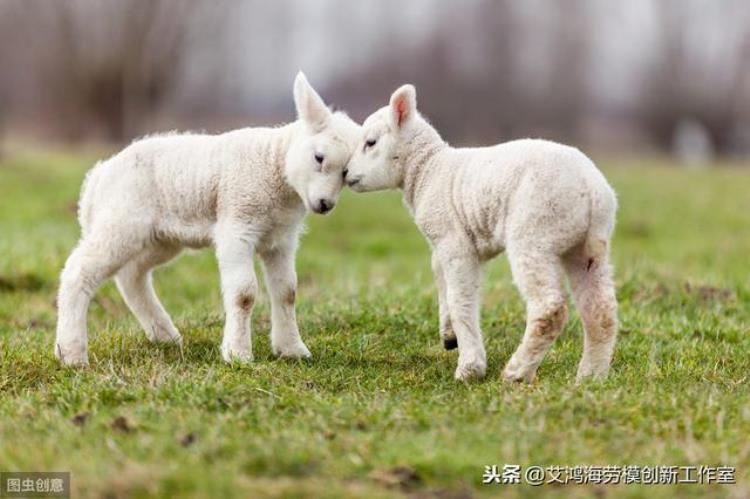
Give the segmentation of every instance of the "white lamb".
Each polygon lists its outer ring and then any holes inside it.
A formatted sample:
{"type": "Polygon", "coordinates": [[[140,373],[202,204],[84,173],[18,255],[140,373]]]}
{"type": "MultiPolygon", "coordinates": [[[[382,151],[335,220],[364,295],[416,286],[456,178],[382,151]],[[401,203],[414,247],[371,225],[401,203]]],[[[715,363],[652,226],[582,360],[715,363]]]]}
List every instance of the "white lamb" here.
{"type": "Polygon", "coordinates": [[[360,136],[359,126],[344,114],[331,112],[300,72],[294,83],[294,100],[299,120],[277,128],[246,128],[219,135],[177,134],[150,137],[137,141],[90,171],[83,186],[79,206],[79,219],[83,237],[68,259],[62,272],[58,300],[59,312],[55,355],[67,365],[87,364],[86,314],[90,300],[100,283],[113,274],[124,299],[152,341],[181,343],[181,336],[155,294],[151,281],[151,269],[174,258],[184,247],[199,248],[214,244],[218,261],[226,319],[221,350],[224,360],[252,360],[249,320],[258,289],[253,263],[254,251],[261,256],[272,309],[271,337],[274,354],[286,357],[310,357],[310,353],[299,334],[294,308],[297,283],[294,262],[303,217],[308,209],[323,214],[332,210],[343,185],[343,171],[360,136]]]}
{"type": "Polygon", "coordinates": [[[595,165],[577,149],[542,140],[518,140],[490,147],[472,148],[451,148],[416,110],[416,92],[412,85],[403,85],[391,97],[390,104],[374,113],[363,123],[363,140],[352,158],[345,180],[352,189],[360,192],[399,188],[419,228],[433,249],[432,264],[439,293],[440,334],[446,349],[459,348],[458,366],[455,375],[459,380],[485,376],[486,356],[479,321],[480,265],[506,250],[514,281],[527,303],[526,329],[521,343],[502,373],[506,380],[531,382],[548,348],[561,331],[567,317],[564,277],[567,273],[585,331],[583,355],[578,370],[578,379],[592,375],[606,377],[613,352],[617,328],[617,306],[608,254],[616,213],[616,195],[595,165]]]}

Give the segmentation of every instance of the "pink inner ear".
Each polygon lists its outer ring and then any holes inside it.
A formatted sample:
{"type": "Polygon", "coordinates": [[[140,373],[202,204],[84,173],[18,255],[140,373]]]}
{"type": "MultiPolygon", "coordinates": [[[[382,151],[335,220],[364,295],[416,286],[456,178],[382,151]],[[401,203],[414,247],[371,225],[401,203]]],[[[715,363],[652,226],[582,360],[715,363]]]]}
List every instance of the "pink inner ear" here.
{"type": "Polygon", "coordinates": [[[398,120],[398,124],[401,125],[407,116],[408,111],[407,106],[407,100],[405,96],[402,96],[397,99],[396,106],[396,110],[398,114],[399,119],[398,120]]]}

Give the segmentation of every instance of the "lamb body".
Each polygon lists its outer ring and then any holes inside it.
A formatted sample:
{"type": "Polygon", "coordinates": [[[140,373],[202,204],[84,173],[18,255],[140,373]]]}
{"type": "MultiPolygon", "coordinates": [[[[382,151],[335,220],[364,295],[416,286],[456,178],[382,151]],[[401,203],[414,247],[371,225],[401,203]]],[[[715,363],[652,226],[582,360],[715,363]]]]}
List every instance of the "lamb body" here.
{"type": "Polygon", "coordinates": [[[547,141],[524,139],[489,147],[452,149],[416,111],[416,96],[412,86],[404,86],[392,96],[390,105],[371,115],[363,125],[364,138],[348,168],[347,181],[357,192],[399,187],[416,223],[433,250],[432,264],[439,293],[440,313],[440,333],[446,348],[459,347],[458,380],[484,376],[486,368],[486,356],[479,324],[480,265],[504,251],[508,254],[514,281],[527,303],[527,327],[521,344],[502,372],[506,380],[532,381],[546,351],[562,329],[567,317],[565,278],[567,273],[586,331],[583,356],[578,372],[579,379],[591,375],[607,375],[616,336],[616,304],[608,255],[616,209],[616,196],[599,170],[577,149],[547,141]]]}
{"type": "Polygon", "coordinates": [[[246,128],[219,135],[177,134],[150,137],[134,143],[90,171],[82,189],[78,214],[83,236],[63,269],[58,299],[59,312],[55,353],[66,365],[87,363],[86,313],[90,299],[100,283],[114,273],[118,289],[152,341],[181,342],[181,336],[157,298],[151,282],[151,269],[174,258],[184,247],[199,248],[214,244],[218,258],[226,320],[221,350],[225,361],[252,359],[249,319],[257,292],[252,253],[261,256],[272,307],[272,344],[275,354],[291,357],[307,357],[311,355],[300,337],[294,311],[296,280],[294,265],[297,242],[306,208],[322,214],[332,209],[342,187],[343,170],[349,160],[359,129],[345,114],[330,112],[301,73],[295,82],[295,101],[300,120],[278,128],[246,128]]]}
{"type": "Polygon", "coordinates": [[[614,197],[599,170],[577,149],[544,140],[522,139],[490,147],[453,149],[447,146],[434,150],[435,154],[421,165],[410,163],[410,172],[405,176],[403,190],[418,227],[430,241],[437,242],[450,236],[464,239],[482,261],[493,258],[520,239],[533,239],[536,246],[543,246],[552,252],[565,252],[588,235],[592,204],[606,205],[605,209],[615,210],[614,197]],[[453,234],[458,226],[463,230],[453,234]]]}

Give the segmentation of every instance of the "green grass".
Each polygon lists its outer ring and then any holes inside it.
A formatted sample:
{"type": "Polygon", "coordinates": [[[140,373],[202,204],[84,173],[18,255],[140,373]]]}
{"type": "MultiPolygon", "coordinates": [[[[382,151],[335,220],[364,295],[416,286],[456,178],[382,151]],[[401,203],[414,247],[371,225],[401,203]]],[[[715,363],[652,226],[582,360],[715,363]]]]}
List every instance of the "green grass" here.
{"type": "Polygon", "coordinates": [[[55,320],[54,298],[59,270],[78,236],[74,206],[82,176],[94,158],[57,154],[8,156],[0,165],[0,471],[71,470],[74,496],[145,496],[256,497],[267,496],[386,497],[410,494],[420,497],[471,497],[505,492],[512,495],[649,496],[721,495],[738,497],[750,495],[750,223],[750,169],[722,167],[711,171],[683,171],[658,161],[602,162],[620,197],[621,207],[614,249],[622,328],[610,378],[603,383],[573,384],[581,347],[581,325],[575,313],[543,363],[535,384],[510,386],[500,382],[500,371],[523,334],[523,307],[502,257],[488,266],[484,284],[482,319],[490,367],[485,381],[466,385],[453,381],[457,353],[444,351],[438,341],[436,292],[430,275],[428,250],[396,194],[345,195],[331,217],[311,217],[298,257],[299,288],[298,317],[303,335],[314,356],[312,361],[278,361],[270,354],[268,301],[262,299],[253,317],[255,361],[251,366],[224,365],[219,354],[222,314],[216,265],[211,251],[188,254],[156,273],[156,288],[186,340],[183,348],[151,346],[110,282],[101,289],[89,313],[91,367],[79,370],[61,368],[52,357],[55,320]],[[628,486],[481,486],[484,464],[533,465],[725,465],[737,467],[738,485],[628,486]],[[391,470],[399,465],[410,471],[403,481],[391,470]]]}

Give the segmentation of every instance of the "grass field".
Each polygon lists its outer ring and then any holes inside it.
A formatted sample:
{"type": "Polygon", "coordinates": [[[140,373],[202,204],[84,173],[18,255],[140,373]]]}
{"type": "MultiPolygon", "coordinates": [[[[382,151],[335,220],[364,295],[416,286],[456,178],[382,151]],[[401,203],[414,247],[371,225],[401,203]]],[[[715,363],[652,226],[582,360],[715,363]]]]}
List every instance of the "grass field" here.
{"type": "Polygon", "coordinates": [[[186,340],[183,348],[151,346],[110,282],[100,290],[89,314],[90,368],[79,370],[61,368],[52,356],[57,276],[78,235],[74,212],[80,181],[94,158],[86,155],[42,154],[7,156],[0,164],[0,471],[72,471],[73,497],[91,496],[310,497],[467,497],[499,494],[615,497],[750,496],[750,169],[722,167],[709,171],[685,171],[657,161],[600,161],[619,194],[621,206],[614,251],[622,327],[611,376],[603,383],[573,384],[581,348],[581,327],[575,313],[545,360],[533,385],[505,385],[499,372],[521,338],[524,312],[502,257],[488,266],[484,283],[482,322],[488,353],[488,377],[468,386],[453,380],[457,352],[444,352],[438,340],[436,292],[430,275],[428,251],[397,195],[344,195],[332,216],[311,218],[299,252],[298,316],[302,333],[315,358],[310,361],[279,361],[270,354],[268,300],[262,299],[253,316],[255,361],[251,366],[225,365],[219,355],[222,315],[216,264],[211,251],[188,254],[156,273],[156,288],[186,340]],[[482,486],[484,464],[554,465],[724,465],[737,467],[737,485],[620,486],[482,486]]]}

